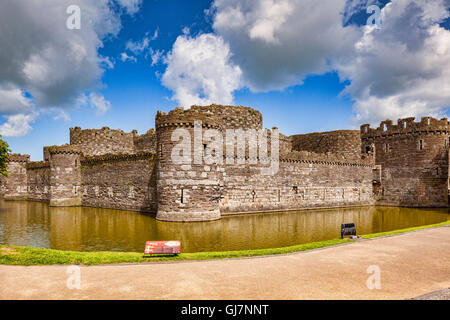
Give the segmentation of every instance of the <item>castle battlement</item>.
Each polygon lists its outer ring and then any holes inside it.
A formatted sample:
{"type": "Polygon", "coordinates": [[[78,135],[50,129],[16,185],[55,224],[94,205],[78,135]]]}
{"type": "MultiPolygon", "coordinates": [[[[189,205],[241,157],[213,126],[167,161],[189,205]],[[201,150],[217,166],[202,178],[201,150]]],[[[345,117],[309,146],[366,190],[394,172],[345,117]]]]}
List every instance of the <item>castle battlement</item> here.
{"type": "Polygon", "coordinates": [[[25,162],[25,163],[30,161],[30,155],[14,154],[9,154],[8,161],[9,162],[16,162],[20,163],[21,162],[25,162]]]}
{"type": "Polygon", "coordinates": [[[47,202],[52,206],[86,206],[139,211],[156,213],[157,219],[171,221],[204,221],[217,219],[226,214],[368,205],[394,205],[418,207],[448,207],[450,124],[446,118],[439,120],[426,116],[416,123],[413,118],[399,119],[396,125],[389,119],[382,122],[377,129],[363,124],[359,130],[341,130],[284,136],[276,127],[262,131],[262,114],[250,107],[211,105],[175,109],[167,112],[157,111],[154,128],[139,136],[136,130],[126,132],[105,127],[98,129],[83,129],[76,127],[70,129],[70,144],[44,147],[44,161],[32,162],[29,155],[11,154],[8,164],[8,177],[0,179],[2,193],[7,200],[24,199],[47,202]],[[223,140],[222,161],[209,162],[207,154],[216,148],[210,136],[203,134],[195,135],[195,121],[201,121],[203,129],[217,129],[223,140]],[[185,129],[191,138],[172,139],[178,127],[185,129]],[[172,159],[174,150],[188,153],[186,162],[172,159]],[[274,132],[278,133],[278,157],[274,154],[276,147],[272,140],[274,132]],[[263,144],[255,148],[254,137],[263,144]],[[239,132],[245,134],[246,138],[236,136],[239,132]]]}
{"type": "Polygon", "coordinates": [[[434,132],[439,133],[446,132],[446,133],[450,132],[450,123],[446,117],[439,120],[432,117],[422,117],[420,122],[415,122],[415,117],[410,117],[397,120],[397,125],[394,125],[392,120],[388,119],[381,122],[379,127],[374,129],[368,124],[362,125],[360,130],[362,139],[373,138],[396,135],[420,133],[432,133],[434,132]]]}
{"type": "Polygon", "coordinates": [[[47,147],[47,150],[50,155],[55,154],[82,154],[82,150],[80,146],[75,145],[71,145],[65,144],[67,145],[55,146],[51,146],[47,147]]]}
{"type": "Polygon", "coordinates": [[[216,115],[212,112],[208,110],[203,111],[196,108],[186,109],[179,107],[171,111],[167,114],[161,111],[158,111],[156,116],[155,123],[156,130],[157,130],[163,127],[193,127],[195,123],[199,121],[202,123],[202,127],[211,128],[220,128],[220,121],[216,115]]]}

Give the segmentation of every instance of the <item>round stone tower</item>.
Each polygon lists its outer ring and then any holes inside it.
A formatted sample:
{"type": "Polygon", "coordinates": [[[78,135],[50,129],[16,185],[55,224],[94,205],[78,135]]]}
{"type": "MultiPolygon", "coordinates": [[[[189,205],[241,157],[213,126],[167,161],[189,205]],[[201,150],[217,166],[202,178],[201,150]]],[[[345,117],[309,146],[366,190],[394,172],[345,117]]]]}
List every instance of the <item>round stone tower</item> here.
{"type": "Polygon", "coordinates": [[[48,150],[50,165],[50,206],[81,206],[82,200],[80,192],[81,180],[81,171],[80,162],[81,150],[79,146],[73,146],[65,145],[63,146],[59,146],[49,147],[48,150]]]}
{"type": "Polygon", "coordinates": [[[158,110],[156,120],[157,186],[157,219],[168,221],[204,221],[220,219],[219,203],[221,198],[222,180],[224,170],[223,165],[223,155],[217,146],[223,144],[223,135],[220,121],[214,113],[205,109],[189,109],[177,108],[166,114],[158,110]]]}

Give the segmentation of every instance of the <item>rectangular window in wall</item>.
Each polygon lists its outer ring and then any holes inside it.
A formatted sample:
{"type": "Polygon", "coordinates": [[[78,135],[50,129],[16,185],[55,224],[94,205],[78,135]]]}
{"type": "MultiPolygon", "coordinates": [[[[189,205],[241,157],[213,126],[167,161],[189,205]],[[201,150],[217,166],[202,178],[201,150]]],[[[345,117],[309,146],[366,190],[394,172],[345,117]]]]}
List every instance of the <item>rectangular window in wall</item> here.
{"type": "Polygon", "coordinates": [[[419,150],[423,150],[424,146],[422,138],[420,141],[419,139],[419,150]]]}
{"type": "Polygon", "coordinates": [[[180,191],[180,201],[181,203],[185,203],[185,197],[184,190],[183,187],[180,191]]]}

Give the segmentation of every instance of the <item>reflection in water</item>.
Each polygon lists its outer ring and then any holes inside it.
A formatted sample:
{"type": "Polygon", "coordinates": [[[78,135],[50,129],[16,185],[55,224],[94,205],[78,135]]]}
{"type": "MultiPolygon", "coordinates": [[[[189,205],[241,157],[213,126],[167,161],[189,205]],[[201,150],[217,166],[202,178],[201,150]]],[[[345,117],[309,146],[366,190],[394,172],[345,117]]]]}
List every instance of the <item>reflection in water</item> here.
{"type": "Polygon", "coordinates": [[[134,212],[93,208],[55,208],[43,203],[22,201],[2,201],[0,203],[0,243],[67,250],[88,251],[130,251],[143,252],[145,241],[150,240],[182,240],[182,252],[216,251],[269,248],[288,246],[298,244],[340,238],[340,223],[352,222],[356,224],[358,234],[366,234],[437,223],[449,220],[448,209],[418,209],[383,207],[365,207],[291,212],[227,216],[218,221],[189,223],[162,222],[155,220],[153,216],[134,212]]]}

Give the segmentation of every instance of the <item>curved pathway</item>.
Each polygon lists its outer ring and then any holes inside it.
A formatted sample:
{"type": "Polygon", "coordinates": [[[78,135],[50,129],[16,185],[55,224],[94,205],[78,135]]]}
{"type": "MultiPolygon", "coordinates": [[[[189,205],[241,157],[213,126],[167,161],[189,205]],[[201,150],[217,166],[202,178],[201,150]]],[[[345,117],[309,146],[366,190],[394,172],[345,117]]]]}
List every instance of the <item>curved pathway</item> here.
{"type": "Polygon", "coordinates": [[[301,253],[255,258],[169,263],[158,263],[134,265],[112,265],[81,267],[81,289],[67,289],[67,281],[70,276],[67,272],[67,266],[0,266],[0,299],[408,299],[450,287],[450,227],[447,226],[365,241],[359,241],[349,244],[301,253]],[[379,266],[381,288],[369,290],[366,284],[367,280],[372,274],[366,273],[369,266],[379,266]]]}

